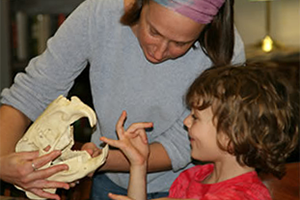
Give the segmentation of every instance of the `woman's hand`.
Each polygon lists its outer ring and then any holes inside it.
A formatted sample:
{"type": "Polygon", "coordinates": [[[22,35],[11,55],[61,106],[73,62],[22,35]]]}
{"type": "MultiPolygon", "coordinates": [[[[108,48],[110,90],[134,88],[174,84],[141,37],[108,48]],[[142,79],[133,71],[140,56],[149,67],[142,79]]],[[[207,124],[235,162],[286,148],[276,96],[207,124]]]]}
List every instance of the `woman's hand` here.
{"type": "Polygon", "coordinates": [[[33,152],[24,152],[12,153],[8,155],[0,157],[0,178],[4,181],[8,182],[17,186],[36,195],[44,198],[55,199],[60,199],[59,195],[46,192],[42,189],[51,188],[60,188],[69,189],[69,183],[45,180],[49,177],[61,171],[67,170],[68,166],[64,164],[60,165],[56,165],[45,169],[37,170],[51,161],[58,157],[62,153],[59,151],[53,151],[45,155],[38,157],[39,154],[37,150],[33,152]]]}
{"type": "Polygon", "coordinates": [[[82,145],[81,150],[85,150],[86,151],[90,154],[92,158],[96,157],[102,153],[102,149],[101,149],[96,146],[97,145],[91,142],[87,143],[86,143],[82,145]]]}
{"type": "MultiPolygon", "coordinates": [[[[93,158],[101,154],[102,153],[102,149],[98,148],[94,143],[90,142],[89,143],[85,143],[82,147],[81,150],[84,150],[88,152],[91,156],[93,158]]],[[[87,175],[89,177],[93,177],[93,176],[95,172],[95,171],[92,172],[87,175]]]]}
{"type": "Polygon", "coordinates": [[[110,145],[118,148],[121,149],[128,159],[130,161],[131,167],[137,165],[137,166],[146,164],[149,154],[149,148],[148,141],[145,129],[148,128],[152,128],[154,123],[146,122],[134,123],[125,131],[124,127],[124,123],[126,119],[127,115],[125,111],[123,111],[116,125],[116,129],[119,140],[117,140],[109,139],[105,137],[101,137],[100,140],[110,145]]]}

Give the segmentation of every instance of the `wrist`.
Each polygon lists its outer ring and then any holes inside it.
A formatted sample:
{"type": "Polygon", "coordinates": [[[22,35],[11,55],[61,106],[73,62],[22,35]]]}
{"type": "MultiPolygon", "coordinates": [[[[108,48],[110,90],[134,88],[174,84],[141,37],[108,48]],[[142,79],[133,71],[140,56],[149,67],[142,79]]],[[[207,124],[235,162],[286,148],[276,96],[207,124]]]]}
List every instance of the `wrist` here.
{"type": "Polygon", "coordinates": [[[143,162],[145,163],[135,164],[131,164],[130,166],[130,170],[142,170],[147,169],[147,162],[143,162]]]}

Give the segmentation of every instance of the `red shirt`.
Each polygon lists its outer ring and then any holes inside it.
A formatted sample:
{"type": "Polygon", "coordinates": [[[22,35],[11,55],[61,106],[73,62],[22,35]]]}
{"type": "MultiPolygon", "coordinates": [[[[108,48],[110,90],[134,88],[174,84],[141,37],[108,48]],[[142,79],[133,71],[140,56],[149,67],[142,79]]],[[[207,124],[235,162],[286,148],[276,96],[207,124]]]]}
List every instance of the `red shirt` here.
{"type": "Polygon", "coordinates": [[[261,181],[255,171],[246,173],[228,180],[213,184],[203,184],[201,183],[207,176],[211,174],[214,168],[213,164],[209,164],[205,165],[198,165],[182,172],[178,177],[173,183],[170,189],[169,193],[169,197],[174,198],[186,198],[206,200],[271,200],[270,194],[268,190],[265,186],[261,181]]]}

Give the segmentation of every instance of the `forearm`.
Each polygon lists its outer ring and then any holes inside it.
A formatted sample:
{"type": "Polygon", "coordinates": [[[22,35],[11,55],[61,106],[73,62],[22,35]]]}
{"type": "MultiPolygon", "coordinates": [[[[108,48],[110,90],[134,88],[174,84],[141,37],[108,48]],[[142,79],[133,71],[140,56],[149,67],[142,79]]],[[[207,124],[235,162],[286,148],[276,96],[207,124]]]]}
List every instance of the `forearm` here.
{"type": "MultiPolygon", "coordinates": [[[[172,169],[171,162],[171,161],[166,151],[163,146],[159,143],[154,143],[150,145],[150,153],[148,161],[148,172],[153,172],[164,171],[172,169]]],[[[125,172],[129,172],[129,162],[124,155],[120,150],[110,150],[106,163],[100,169],[100,171],[112,171],[125,172]]]]}
{"type": "Polygon", "coordinates": [[[170,198],[166,197],[168,198],[164,198],[152,199],[153,200],[196,200],[194,199],[182,199],[174,198],[170,198]]]}
{"type": "Polygon", "coordinates": [[[130,175],[128,191],[128,196],[133,199],[140,200],[146,200],[147,198],[147,166],[146,164],[142,166],[131,166],[130,169],[130,175]]]}
{"type": "Polygon", "coordinates": [[[6,155],[10,153],[14,152],[15,146],[18,141],[22,136],[26,130],[30,123],[30,120],[22,113],[16,109],[10,106],[6,105],[2,105],[0,108],[0,156],[6,155]]]}

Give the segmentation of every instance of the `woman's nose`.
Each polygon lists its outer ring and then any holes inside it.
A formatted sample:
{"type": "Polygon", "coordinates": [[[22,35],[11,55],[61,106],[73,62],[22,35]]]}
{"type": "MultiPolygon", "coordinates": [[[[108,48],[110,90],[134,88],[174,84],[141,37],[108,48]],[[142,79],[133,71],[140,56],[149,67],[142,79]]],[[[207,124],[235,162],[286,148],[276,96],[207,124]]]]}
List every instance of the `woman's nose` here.
{"type": "Polygon", "coordinates": [[[168,43],[165,41],[163,41],[157,44],[155,49],[153,53],[154,58],[158,60],[161,60],[166,57],[168,48],[168,43]]]}

